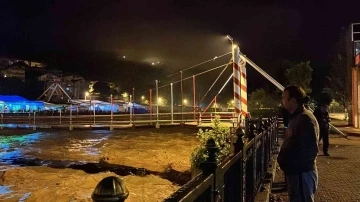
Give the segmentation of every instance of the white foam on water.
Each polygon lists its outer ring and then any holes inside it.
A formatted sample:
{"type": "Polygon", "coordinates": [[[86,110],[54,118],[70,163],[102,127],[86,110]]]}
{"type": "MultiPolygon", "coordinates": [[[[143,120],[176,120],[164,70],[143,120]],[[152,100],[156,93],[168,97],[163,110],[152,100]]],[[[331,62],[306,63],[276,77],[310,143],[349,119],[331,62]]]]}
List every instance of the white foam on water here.
{"type": "Polygon", "coordinates": [[[11,193],[12,191],[10,188],[10,186],[0,186],[0,195],[3,195],[11,193]]]}

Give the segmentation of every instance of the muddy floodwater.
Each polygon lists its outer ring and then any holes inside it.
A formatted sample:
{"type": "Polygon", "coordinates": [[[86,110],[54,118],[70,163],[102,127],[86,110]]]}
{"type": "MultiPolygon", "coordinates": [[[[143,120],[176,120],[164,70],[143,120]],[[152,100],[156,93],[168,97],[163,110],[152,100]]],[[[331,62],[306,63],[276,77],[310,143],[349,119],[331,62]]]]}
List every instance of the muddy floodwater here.
{"type": "Polygon", "coordinates": [[[113,175],[123,179],[130,192],[127,201],[161,201],[190,179],[190,165],[189,160],[191,152],[198,143],[196,136],[197,129],[171,127],[157,129],[153,128],[107,131],[109,130],[42,131],[20,130],[0,130],[0,201],[91,201],[91,194],[99,181],[105,177],[113,175]]]}

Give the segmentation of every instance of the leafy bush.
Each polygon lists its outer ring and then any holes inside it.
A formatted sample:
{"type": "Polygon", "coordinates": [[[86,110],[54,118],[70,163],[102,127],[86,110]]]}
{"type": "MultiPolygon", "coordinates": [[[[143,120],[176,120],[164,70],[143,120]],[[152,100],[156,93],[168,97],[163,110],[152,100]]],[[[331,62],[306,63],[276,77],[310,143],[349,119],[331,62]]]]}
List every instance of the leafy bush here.
{"type": "Polygon", "coordinates": [[[220,161],[230,153],[230,143],[231,145],[230,138],[230,128],[228,127],[224,127],[220,122],[220,117],[216,116],[214,120],[212,122],[212,129],[206,129],[204,132],[201,128],[197,134],[197,138],[199,139],[200,143],[193,151],[191,155],[190,160],[192,167],[195,167],[200,168],[200,163],[204,161],[208,158],[208,153],[206,148],[206,144],[209,139],[214,139],[216,145],[219,149],[220,150],[216,153],[217,157],[217,162],[219,162],[220,161]]]}

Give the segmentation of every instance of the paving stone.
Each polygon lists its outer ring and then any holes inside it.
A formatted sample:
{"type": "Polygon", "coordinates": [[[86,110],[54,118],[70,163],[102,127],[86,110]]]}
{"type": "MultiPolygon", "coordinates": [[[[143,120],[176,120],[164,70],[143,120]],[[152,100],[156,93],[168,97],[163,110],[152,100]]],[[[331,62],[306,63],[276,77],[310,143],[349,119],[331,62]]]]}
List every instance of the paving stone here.
{"type": "MultiPolygon", "coordinates": [[[[360,138],[352,137],[348,140],[334,136],[330,140],[330,147],[329,152],[331,156],[328,157],[319,155],[317,159],[317,165],[319,176],[319,180],[318,189],[315,198],[315,202],[320,202],[324,201],[335,202],[342,201],[346,202],[353,201],[360,201],[360,138]]],[[[284,182],[284,177],[282,171],[276,170],[275,182],[284,182]]],[[[284,201],[288,201],[287,191],[284,191],[280,193],[275,193],[281,196],[284,201]]],[[[319,151],[323,151],[321,147],[319,151]]]]}

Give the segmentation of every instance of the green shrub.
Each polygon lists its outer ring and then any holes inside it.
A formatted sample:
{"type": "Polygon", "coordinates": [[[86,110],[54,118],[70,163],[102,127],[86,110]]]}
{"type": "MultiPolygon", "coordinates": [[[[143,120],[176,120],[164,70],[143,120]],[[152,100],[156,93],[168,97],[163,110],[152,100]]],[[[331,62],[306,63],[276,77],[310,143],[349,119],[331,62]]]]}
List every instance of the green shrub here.
{"type": "Polygon", "coordinates": [[[230,153],[230,143],[231,145],[230,138],[230,128],[228,127],[224,127],[220,122],[220,116],[215,116],[215,118],[212,122],[212,129],[206,129],[204,132],[201,128],[197,134],[197,138],[199,139],[200,143],[193,151],[190,158],[191,165],[194,167],[200,168],[200,163],[206,160],[208,156],[208,153],[206,147],[206,142],[211,138],[215,140],[215,143],[219,150],[216,154],[217,156],[217,162],[219,162],[230,153]]]}

